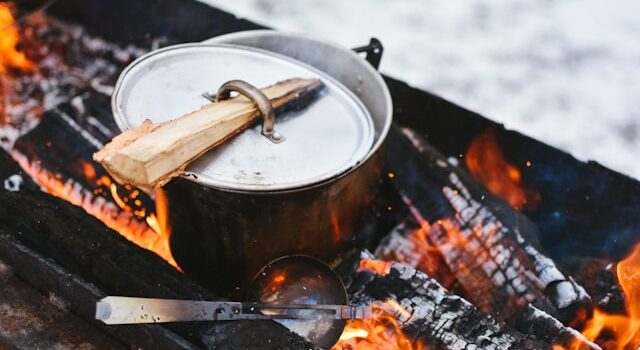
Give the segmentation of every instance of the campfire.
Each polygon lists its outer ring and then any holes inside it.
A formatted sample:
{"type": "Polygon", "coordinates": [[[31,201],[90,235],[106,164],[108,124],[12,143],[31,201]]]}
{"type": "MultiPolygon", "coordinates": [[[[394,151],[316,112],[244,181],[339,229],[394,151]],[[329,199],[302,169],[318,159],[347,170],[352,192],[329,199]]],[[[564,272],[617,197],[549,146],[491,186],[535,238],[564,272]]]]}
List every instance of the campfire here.
{"type": "MultiPolygon", "coordinates": [[[[564,190],[565,180],[550,173],[567,165],[574,174],[618,180],[605,169],[594,170],[563,154],[550,162],[546,156],[558,151],[537,143],[529,148],[522,145],[533,141],[486,123],[468,135],[447,137],[457,129],[441,122],[429,126],[445,128],[444,134],[423,125],[422,116],[440,108],[440,100],[389,78],[397,113],[387,142],[383,183],[359,232],[339,256],[328,262],[339,275],[354,306],[371,306],[371,318],[349,320],[333,350],[416,349],[640,349],[640,250],[635,213],[625,213],[624,220],[598,220],[597,232],[620,231],[613,243],[601,235],[597,244],[576,236],[598,215],[590,201],[599,201],[606,191],[591,190],[599,181],[589,180],[589,186],[564,190]],[[560,240],[554,241],[552,235],[575,228],[560,240]],[[564,254],[563,247],[584,248],[564,254]],[[423,106],[424,95],[435,101],[423,106]]],[[[216,300],[221,293],[210,282],[181,268],[171,252],[172,206],[164,190],[147,191],[119,183],[91,156],[119,133],[108,104],[119,74],[133,60],[162,45],[189,40],[168,30],[150,31],[144,41],[124,42],[118,35],[101,37],[89,24],[47,9],[0,1],[0,142],[2,149],[0,180],[5,183],[0,212],[0,259],[37,290],[65,300],[61,309],[94,323],[86,306],[109,294],[181,299],[216,300]]],[[[274,348],[307,348],[312,345],[272,321],[232,321],[195,324],[137,326],[155,336],[150,339],[134,329],[91,323],[120,341],[147,347],[163,339],[172,347],[249,347],[269,341],[274,348]]],[[[344,239],[338,212],[327,218],[335,243],[344,239]]],[[[624,192],[620,188],[640,190],[635,181],[621,177],[612,197],[624,192]]],[[[233,22],[234,29],[254,27],[209,8],[210,14],[233,22]]],[[[277,291],[287,276],[278,274],[269,286],[277,291]]],[[[617,208],[604,205],[609,211],[604,218],[615,218],[617,208]]],[[[481,117],[456,109],[463,119],[481,117]]],[[[198,12],[203,4],[184,6],[198,12]]]]}

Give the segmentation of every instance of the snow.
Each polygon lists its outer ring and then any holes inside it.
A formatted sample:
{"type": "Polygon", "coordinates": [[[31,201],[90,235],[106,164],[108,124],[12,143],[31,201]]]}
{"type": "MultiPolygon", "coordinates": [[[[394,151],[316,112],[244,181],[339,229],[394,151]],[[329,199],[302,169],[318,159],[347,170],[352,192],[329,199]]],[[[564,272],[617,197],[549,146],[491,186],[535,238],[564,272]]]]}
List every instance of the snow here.
{"type": "Polygon", "coordinates": [[[279,29],[307,33],[329,39],[349,47],[363,45],[372,36],[378,37],[385,46],[381,71],[476,111],[517,130],[571,153],[582,160],[593,159],[615,170],[640,178],[640,162],[636,160],[640,146],[640,26],[640,2],[629,0],[610,2],[595,0],[534,1],[518,0],[485,0],[465,3],[442,0],[409,0],[393,1],[371,0],[283,0],[279,1],[257,0],[201,0],[245,18],[279,29]]]}

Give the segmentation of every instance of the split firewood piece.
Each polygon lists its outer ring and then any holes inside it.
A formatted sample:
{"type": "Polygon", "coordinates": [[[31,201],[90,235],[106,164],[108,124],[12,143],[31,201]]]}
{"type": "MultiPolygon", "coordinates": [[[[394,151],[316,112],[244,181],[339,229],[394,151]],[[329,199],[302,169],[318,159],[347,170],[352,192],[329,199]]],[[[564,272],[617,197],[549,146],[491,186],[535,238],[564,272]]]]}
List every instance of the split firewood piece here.
{"type": "MultiPolygon", "coordinates": [[[[173,120],[156,124],[148,120],[138,127],[128,130],[117,136],[101,150],[94,154],[94,159],[101,164],[118,182],[132,185],[148,191],[159,188],[171,179],[183,173],[187,165],[209,150],[224,142],[253,124],[259,115],[258,107],[245,97],[240,96],[206,105],[198,110],[173,120]]],[[[270,101],[274,109],[281,109],[320,89],[323,84],[317,79],[303,79],[297,78],[280,82],[261,90],[270,101]]]]}

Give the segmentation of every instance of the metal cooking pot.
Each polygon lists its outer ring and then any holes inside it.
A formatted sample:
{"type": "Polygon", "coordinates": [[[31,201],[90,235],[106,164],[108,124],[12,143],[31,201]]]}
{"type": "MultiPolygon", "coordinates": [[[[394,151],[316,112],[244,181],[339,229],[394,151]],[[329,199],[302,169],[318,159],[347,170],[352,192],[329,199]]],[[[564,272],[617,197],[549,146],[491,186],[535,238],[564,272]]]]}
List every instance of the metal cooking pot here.
{"type": "Polygon", "coordinates": [[[202,92],[214,90],[226,80],[241,79],[261,88],[287,78],[315,76],[323,81],[325,88],[318,100],[296,114],[277,119],[276,127],[287,139],[276,145],[260,135],[260,127],[250,128],[224,145],[206,154],[188,167],[185,175],[165,185],[169,201],[169,222],[172,228],[171,247],[175,259],[185,272],[221,294],[243,292],[260,268],[278,257],[293,254],[305,254],[327,261],[333,260],[352,239],[367,214],[380,182],[381,148],[391,123],[391,99],[384,81],[372,66],[352,51],[317,39],[271,31],[251,31],[223,36],[206,43],[180,45],[152,52],[133,63],[122,73],[113,96],[112,105],[117,123],[123,130],[139,124],[147,118],[157,121],[167,120],[191,111],[205,103],[200,96],[202,92]]]}

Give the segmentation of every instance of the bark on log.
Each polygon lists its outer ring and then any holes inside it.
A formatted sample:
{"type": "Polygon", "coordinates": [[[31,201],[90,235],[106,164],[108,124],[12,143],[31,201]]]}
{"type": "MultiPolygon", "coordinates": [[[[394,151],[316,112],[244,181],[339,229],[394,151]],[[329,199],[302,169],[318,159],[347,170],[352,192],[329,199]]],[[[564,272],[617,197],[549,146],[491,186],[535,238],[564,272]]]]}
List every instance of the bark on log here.
{"type": "MultiPolygon", "coordinates": [[[[19,182],[17,175],[21,176],[22,186],[4,186],[0,188],[0,226],[5,234],[9,234],[29,248],[52,259],[63,268],[89,281],[108,294],[184,299],[206,299],[215,300],[215,296],[182,275],[154,254],[135,246],[87,214],[80,208],[40,191],[4,151],[0,151],[0,179],[3,184],[11,175],[14,181],[19,182]]],[[[312,345],[275,322],[268,321],[246,324],[239,322],[226,323],[220,322],[169,325],[167,328],[194,343],[212,348],[228,348],[232,344],[238,348],[251,348],[259,344],[274,349],[310,349],[312,345]],[[256,339],[254,331],[261,331],[262,338],[256,339]]],[[[40,281],[36,275],[33,282],[42,293],[48,293],[49,287],[45,280],[40,281]]],[[[93,319],[93,311],[90,315],[80,314],[82,318],[93,319]]]]}
{"type": "MultiPolygon", "coordinates": [[[[148,120],[139,126],[124,132],[116,137],[92,157],[97,161],[120,183],[135,186],[148,191],[158,189],[172,178],[182,174],[188,164],[206,152],[224,142],[253,124],[260,112],[255,104],[241,95],[231,99],[206,105],[196,111],[166,122],[155,124],[148,120]]],[[[322,83],[316,79],[290,79],[262,89],[265,96],[270,99],[273,108],[280,108],[299,99],[321,87],[322,83]]]]}
{"type": "Polygon", "coordinates": [[[447,265],[465,291],[466,297],[482,310],[504,320],[513,320],[530,302],[565,322],[573,318],[576,309],[590,306],[590,299],[582,287],[564,275],[554,263],[544,255],[536,239],[537,233],[535,226],[522,215],[494,196],[476,182],[461,168],[444,157],[421,137],[409,129],[393,129],[388,148],[397,154],[411,153],[419,161],[415,165],[391,160],[391,170],[411,172],[411,176],[397,176],[396,185],[400,192],[413,197],[406,200],[420,229],[430,231],[425,235],[429,246],[439,251],[447,265]]]}

